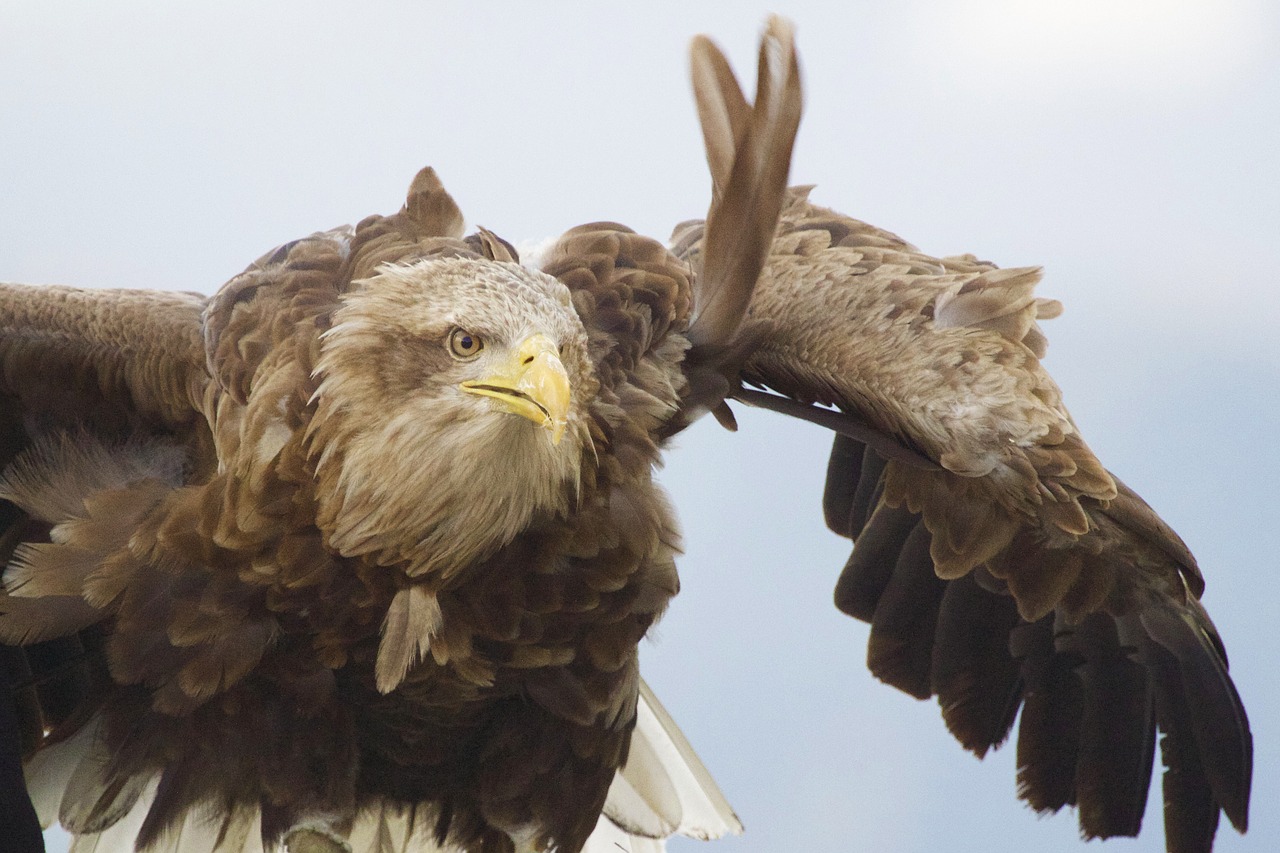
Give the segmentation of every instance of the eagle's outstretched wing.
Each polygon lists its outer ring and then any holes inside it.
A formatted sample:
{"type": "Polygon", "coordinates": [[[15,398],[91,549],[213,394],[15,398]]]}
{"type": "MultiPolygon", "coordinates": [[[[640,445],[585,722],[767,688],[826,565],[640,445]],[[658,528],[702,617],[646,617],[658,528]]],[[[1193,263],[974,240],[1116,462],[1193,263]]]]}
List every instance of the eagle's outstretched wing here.
{"type": "MultiPolygon", "coordinates": [[[[144,446],[179,443],[191,449],[193,464],[209,464],[211,448],[205,423],[198,410],[207,377],[198,323],[205,299],[194,295],[132,291],[92,291],[0,285],[0,470],[7,469],[36,436],[75,430],[79,435],[91,430],[108,441],[134,443],[136,460],[145,455],[144,446]]],[[[16,595],[0,597],[5,632],[0,644],[0,750],[4,764],[4,803],[0,834],[23,850],[39,850],[39,831],[22,782],[20,758],[31,754],[51,732],[69,733],[84,722],[108,680],[98,613],[71,590],[30,588],[23,595],[21,578],[10,582],[16,595]]],[[[10,501],[0,501],[0,558],[7,563],[20,541],[48,539],[48,527],[10,501]]],[[[57,483],[43,496],[48,503],[64,500],[57,483]]],[[[87,477],[110,477],[86,458],[87,477]]],[[[164,454],[169,472],[175,467],[173,454],[164,454]]]]}
{"type": "MultiPolygon", "coordinates": [[[[856,541],[834,593],[840,610],[871,623],[867,665],[877,677],[921,699],[937,695],[948,729],[977,756],[1005,741],[1020,707],[1018,794],[1039,812],[1075,805],[1087,838],[1138,834],[1160,731],[1164,776],[1166,837],[1171,852],[1211,847],[1220,811],[1242,832],[1247,824],[1253,746],[1246,714],[1228,673],[1223,645],[1199,600],[1205,584],[1185,543],[1135,493],[1106,470],[1085,443],[1040,360],[1047,344],[1037,322],[1058,315],[1061,305],[1033,294],[1041,272],[1034,268],[1003,270],[970,256],[932,258],[895,235],[808,202],[809,188],[791,189],[755,291],[727,301],[707,283],[720,239],[714,215],[678,226],[672,250],[702,272],[688,357],[691,412],[710,406],[727,426],[733,421],[716,394],[696,400],[699,390],[734,385],[729,397],[825,425],[837,433],[828,469],[824,511],[829,528],[856,541]],[[704,306],[737,304],[699,334],[704,306]]],[[[717,201],[725,202],[726,151],[742,138],[746,115],[723,61],[694,47],[694,79],[717,201]]]]}
{"type": "MultiPolygon", "coordinates": [[[[1246,828],[1252,751],[1248,720],[1230,677],[1223,645],[1199,601],[1204,584],[1194,559],[1182,541],[1136,494],[1107,471],[1085,444],[1040,360],[1046,343],[1037,321],[1058,315],[1060,304],[1034,295],[1039,269],[1001,269],[970,256],[931,258],[895,235],[808,202],[809,187],[792,189],[740,334],[756,341],[739,374],[735,399],[823,424],[837,432],[828,470],[824,509],[828,527],[856,543],[834,591],[838,608],[871,624],[867,665],[877,677],[921,699],[937,695],[946,724],[963,746],[980,756],[1005,740],[1020,706],[1018,794],[1039,812],[1075,805],[1086,837],[1136,835],[1147,797],[1158,730],[1164,766],[1165,819],[1169,850],[1208,849],[1222,810],[1241,832],[1246,828]]],[[[673,251],[697,264],[710,236],[702,222],[689,222],[673,234],[673,251]]]]}

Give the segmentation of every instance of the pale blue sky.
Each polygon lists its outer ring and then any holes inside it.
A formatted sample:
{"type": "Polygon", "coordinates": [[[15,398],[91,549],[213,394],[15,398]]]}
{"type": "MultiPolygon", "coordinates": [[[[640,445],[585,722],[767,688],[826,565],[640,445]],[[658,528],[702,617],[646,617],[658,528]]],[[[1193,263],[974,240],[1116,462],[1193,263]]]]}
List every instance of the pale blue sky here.
{"type": "MultiPolygon", "coordinates": [[[[1280,460],[1280,342],[1280,13],[1268,2],[971,2],[786,2],[773,7],[796,21],[808,96],[792,180],[818,184],[814,199],[887,228],[939,255],[970,251],[1003,265],[1044,264],[1042,294],[1063,300],[1066,315],[1047,324],[1050,366],[1093,449],[1185,537],[1209,579],[1206,602],[1226,640],[1236,680],[1252,716],[1258,758],[1250,835],[1220,830],[1218,851],[1280,850],[1280,688],[1275,677],[1280,460]]],[[[584,220],[617,219],[655,236],[704,211],[709,189],[684,68],[688,37],[709,32],[748,73],[765,7],[757,3],[530,4],[393,2],[68,3],[0,1],[0,280],[211,291],[274,244],[397,206],[415,170],[433,164],[470,219],[514,240],[549,236],[584,220]]],[[[836,613],[829,598],[847,546],[821,528],[819,503],[828,439],[822,431],[747,412],[735,437],[702,423],[681,440],[662,475],[685,522],[684,590],[644,651],[646,675],[690,736],[748,827],[745,837],[685,851],[879,850],[1081,851],[1072,814],[1040,821],[1015,800],[1012,748],[976,763],[949,738],[932,703],[919,703],[873,681],[862,666],[867,628],[836,613]]],[[[1163,849],[1158,798],[1139,842],[1108,842],[1107,853],[1163,849]]]]}

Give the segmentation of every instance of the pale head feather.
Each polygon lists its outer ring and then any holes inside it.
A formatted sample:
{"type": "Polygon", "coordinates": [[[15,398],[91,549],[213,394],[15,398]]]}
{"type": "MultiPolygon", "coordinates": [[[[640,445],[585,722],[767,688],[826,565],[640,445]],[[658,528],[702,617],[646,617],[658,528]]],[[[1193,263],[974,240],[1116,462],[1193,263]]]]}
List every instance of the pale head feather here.
{"type": "Polygon", "coordinates": [[[562,283],[544,274],[512,264],[467,258],[443,258],[381,267],[372,278],[355,283],[322,339],[317,369],[316,412],[308,434],[317,474],[318,522],[331,546],[346,556],[367,555],[386,565],[404,563],[411,576],[434,572],[446,578],[509,542],[539,514],[563,514],[572,509],[585,452],[592,459],[586,408],[598,388],[587,353],[587,336],[562,283]],[[458,387],[463,381],[483,379],[527,337],[542,333],[558,345],[573,391],[565,438],[554,446],[546,430],[458,387]],[[447,349],[450,332],[459,326],[484,340],[484,349],[472,360],[456,360],[447,349]]]}

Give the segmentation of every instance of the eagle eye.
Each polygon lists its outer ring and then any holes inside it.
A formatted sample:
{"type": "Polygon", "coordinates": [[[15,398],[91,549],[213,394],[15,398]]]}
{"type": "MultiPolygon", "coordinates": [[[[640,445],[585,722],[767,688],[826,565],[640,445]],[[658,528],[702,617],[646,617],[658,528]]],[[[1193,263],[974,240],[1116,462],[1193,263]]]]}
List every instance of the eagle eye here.
{"type": "Polygon", "coordinates": [[[461,360],[468,360],[477,356],[483,348],[484,344],[480,337],[461,328],[455,328],[450,334],[448,342],[451,355],[455,358],[461,360]]]}

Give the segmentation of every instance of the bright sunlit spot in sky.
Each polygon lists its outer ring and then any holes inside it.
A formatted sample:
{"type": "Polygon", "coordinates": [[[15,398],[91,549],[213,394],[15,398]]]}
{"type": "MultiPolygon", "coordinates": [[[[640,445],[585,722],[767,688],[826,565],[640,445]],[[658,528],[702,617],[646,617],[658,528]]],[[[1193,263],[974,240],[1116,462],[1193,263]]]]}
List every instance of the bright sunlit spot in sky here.
{"type": "Polygon", "coordinates": [[[1119,94],[1178,97],[1204,97],[1236,76],[1256,68],[1265,55],[1275,34],[1257,25],[1260,0],[1077,0],[1061,3],[1018,0],[965,0],[917,7],[921,52],[971,85],[996,86],[1043,98],[1074,90],[1094,93],[1103,88],[1119,94]],[[941,44],[951,45],[952,50],[938,51],[941,44]]]}

